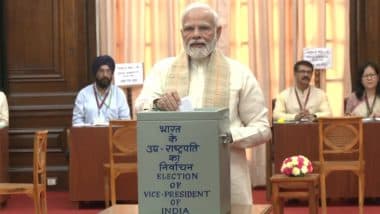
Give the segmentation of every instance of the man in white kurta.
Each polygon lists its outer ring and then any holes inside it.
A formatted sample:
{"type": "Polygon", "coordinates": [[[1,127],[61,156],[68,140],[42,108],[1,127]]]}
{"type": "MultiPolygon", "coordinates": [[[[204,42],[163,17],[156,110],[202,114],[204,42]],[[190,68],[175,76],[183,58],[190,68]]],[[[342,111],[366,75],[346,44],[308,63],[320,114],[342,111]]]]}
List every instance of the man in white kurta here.
{"type": "Polygon", "coordinates": [[[0,91],[0,128],[8,126],[9,120],[9,115],[8,104],[6,96],[3,92],[0,91]]]}
{"type": "Polygon", "coordinates": [[[186,52],[175,58],[167,58],[155,64],[145,82],[142,92],[136,100],[136,106],[137,111],[156,109],[163,110],[178,110],[181,98],[189,96],[194,108],[209,106],[214,102],[223,106],[223,101],[226,97],[225,107],[229,107],[230,119],[230,131],[233,141],[230,148],[231,154],[231,204],[252,204],[252,196],[250,179],[245,149],[261,143],[267,142],[271,137],[271,133],[267,116],[267,110],[262,92],[252,72],[245,66],[221,54],[214,46],[220,35],[221,27],[217,25],[217,14],[205,4],[194,3],[185,10],[182,20],[182,34],[186,52]],[[210,68],[219,63],[224,65],[214,69],[210,68]],[[194,48],[189,40],[193,39],[196,43],[194,48]],[[220,76],[210,76],[210,72],[220,76]],[[212,94],[215,90],[219,93],[212,94]],[[222,100],[218,103],[217,99],[222,100]]]}
{"type": "Polygon", "coordinates": [[[298,104],[297,98],[295,94],[295,90],[297,90],[300,100],[305,101],[310,88],[310,93],[306,108],[309,112],[317,117],[331,116],[331,113],[327,97],[324,91],[314,86],[309,86],[309,89],[302,91],[295,86],[286,89],[277,96],[276,101],[275,108],[273,112],[273,117],[276,121],[281,118],[285,120],[294,120],[296,115],[300,112],[300,108],[298,104]]]}
{"type": "Polygon", "coordinates": [[[296,63],[294,67],[295,79],[295,86],[286,89],[279,94],[276,99],[275,107],[273,111],[273,119],[277,120],[281,119],[287,121],[306,119],[307,120],[313,120],[319,117],[331,116],[331,112],[327,97],[324,91],[320,89],[310,85],[310,81],[312,77],[313,71],[313,66],[310,62],[302,60],[296,63]]]}
{"type": "Polygon", "coordinates": [[[100,55],[94,61],[92,67],[92,72],[95,78],[95,82],[81,89],[76,98],[73,111],[72,122],[72,126],[97,125],[101,125],[108,124],[110,120],[130,120],[130,111],[126,97],[122,89],[112,84],[114,69],[115,71],[115,61],[111,56],[105,55],[100,55]]]}

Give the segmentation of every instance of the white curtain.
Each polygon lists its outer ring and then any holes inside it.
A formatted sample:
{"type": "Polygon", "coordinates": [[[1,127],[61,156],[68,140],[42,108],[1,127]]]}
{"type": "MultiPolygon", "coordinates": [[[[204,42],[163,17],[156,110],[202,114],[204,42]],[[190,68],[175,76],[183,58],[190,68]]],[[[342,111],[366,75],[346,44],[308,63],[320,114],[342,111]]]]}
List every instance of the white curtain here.
{"type": "MultiPolygon", "coordinates": [[[[343,99],[350,91],[349,50],[349,36],[348,21],[349,1],[343,0],[243,0],[203,0],[219,13],[223,31],[218,46],[225,54],[242,62],[249,66],[257,78],[263,90],[269,108],[271,113],[271,101],[280,91],[293,84],[293,64],[302,57],[302,51],[304,47],[331,47],[333,51],[333,67],[321,73],[321,87],[327,91],[334,115],[341,115],[343,111],[343,99]]],[[[182,48],[182,43],[180,35],[180,14],[187,4],[194,1],[188,0],[167,0],[163,1],[151,0],[97,0],[98,34],[99,54],[110,54],[119,62],[144,62],[145,74],[148,74],[152,65],[161,58],[177,55],[182,48]]],[[[248,155],[253,185],[265,185],[265,144],[249,150],[248,155]]],[[[134,87],[132,91],[132,100],[134,100],[142,87],[134,87]]]]}

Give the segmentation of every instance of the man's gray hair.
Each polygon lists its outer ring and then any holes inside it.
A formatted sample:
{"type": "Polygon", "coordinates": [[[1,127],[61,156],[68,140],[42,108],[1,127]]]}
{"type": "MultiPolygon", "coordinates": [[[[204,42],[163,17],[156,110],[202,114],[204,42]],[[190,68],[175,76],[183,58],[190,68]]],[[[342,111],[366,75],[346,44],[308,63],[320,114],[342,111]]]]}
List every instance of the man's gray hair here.
{"type": "Polygon", "coordinates": [[[184,19],[184,18],[191,10],[196,9],[205,9],[209,11],[213,16],[215,26],[219,25],[218,24],[218,17],[219,19],[217,12],[208,5],[208,4],[200,2],[196,2],[189,4],[185,9],[182,14],[181,23],[183,27],[184,19]]]}

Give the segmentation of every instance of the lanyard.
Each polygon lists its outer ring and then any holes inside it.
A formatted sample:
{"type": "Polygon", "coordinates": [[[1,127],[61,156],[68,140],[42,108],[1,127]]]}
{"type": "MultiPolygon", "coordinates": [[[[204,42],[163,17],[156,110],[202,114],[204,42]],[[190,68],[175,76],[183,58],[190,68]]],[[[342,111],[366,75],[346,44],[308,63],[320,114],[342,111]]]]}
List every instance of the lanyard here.
{"type": "Polygon", "coordinates": [[[302,104],[301,102],[296,88],[294,88],[295,90],[295,92],[298,103],[300,110],[301,111],[305,110],[306,108],[307,103],[309,99],[310,91],[310,87],[309,87],[306,97],[306,98],[303,105],[302,104]]]}
{"type": "Polygon", "coordinates": [[[368,117],[372,114],[374,107],[376,99],[377,95],[376,97],[376,94],[374,98],[371,106],[370,107],[369,102],[367,94],[365,92],[365,99],[367,110],[367,117],[368,117]]]}
{"type": "Polygon", "coordinates": [[[93,91],[94,89],[94,94],[95,96],[98,109],[98,113],[100,113],[100,110],[105,103],[106,100],[109,94],[109,92],[110,90],[107,91],[100,103],[99,104],[99,100],[98,96],[99,97],[97,93],[97,89],[96,91],[95,86],[94,84],[93,91]]]}

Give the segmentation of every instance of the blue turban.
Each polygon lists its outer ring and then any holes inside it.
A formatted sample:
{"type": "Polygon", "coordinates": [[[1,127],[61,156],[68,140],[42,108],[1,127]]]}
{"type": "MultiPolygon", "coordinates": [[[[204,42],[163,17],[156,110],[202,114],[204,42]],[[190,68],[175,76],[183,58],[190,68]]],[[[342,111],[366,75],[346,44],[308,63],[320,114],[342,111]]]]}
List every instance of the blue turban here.
{"type": "Polygon", "coordinates": [[[112,72],[113,73],[115,69],[115,62],[113,58],[111,56],[107,55],[100,55],[102,56],[98,56],[94,61],[92,65],[92,71],[94,76],[96,76],[96,74],[99,68],[103,65],[108,65],[112,72]]]}

